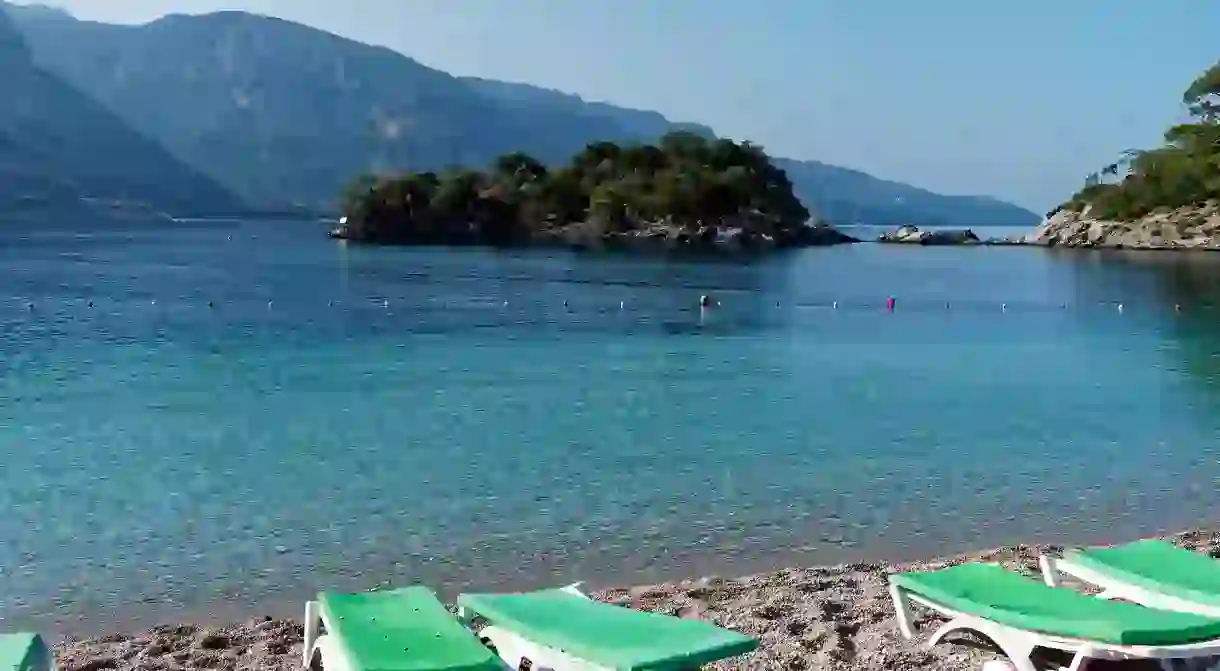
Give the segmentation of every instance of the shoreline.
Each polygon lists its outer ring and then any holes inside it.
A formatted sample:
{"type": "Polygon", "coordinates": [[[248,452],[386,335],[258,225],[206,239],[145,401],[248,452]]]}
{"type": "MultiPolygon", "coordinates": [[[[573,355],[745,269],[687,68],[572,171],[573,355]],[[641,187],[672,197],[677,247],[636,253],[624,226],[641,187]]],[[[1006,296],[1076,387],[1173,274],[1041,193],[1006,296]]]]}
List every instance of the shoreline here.
{"type": "MultiPolygon", "coordinates": [[[[1062,546],[1040,544],[1011,546],[913,562],[863,562],[829,566],[788,568],[729,579],[714,577],[597,590],[592,593],[600,600],[643,610],[705,620],[761,639],[760,649],[749,655],[708,666],[723,671],[771,669],[838,669],[849,671],[872,669],[927,669],[962,671],[979,669],[982,663],[1000,656],[982,643],[971,641],[946,642],[931,650],[923,646],[936,619],[925,611],[918,611],[919,636],[911,642],[900,638],[885,578],[896,571],[933,569],[967,561],[998,562],[1007,567],[1036,575],[1039,552],[1059,552],[1062,546]]],[[[136,633],[71,638],[54,644],[55,658],[63,671],[92,671],[133,668],[162,670],[205,668],[275,671],[299,668],[303,633],[299,617],[285,620],[259,615],[241,622],[212,628],[186,623],[161,625],[136,633]]],[[[1190,549],[1211,553],[1220,551],[1220,529],[1191,531],[1161,536],[1190,549]]]]}

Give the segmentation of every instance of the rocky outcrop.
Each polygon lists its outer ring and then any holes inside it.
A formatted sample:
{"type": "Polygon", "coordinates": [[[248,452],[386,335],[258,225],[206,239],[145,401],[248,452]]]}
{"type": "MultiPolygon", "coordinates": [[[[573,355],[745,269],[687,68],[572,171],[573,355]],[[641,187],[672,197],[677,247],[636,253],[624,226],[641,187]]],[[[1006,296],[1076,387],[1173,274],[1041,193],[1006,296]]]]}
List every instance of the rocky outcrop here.
{"type": "Polygon", "coordinates": [[[704,253],[762,253],[785,249],[855,243],[861,241],[830,226],[821,224],[801,227],[796,233],[779,237],[758,233],[742,227],[709,226],[693,227],[664,223],[658,223],[626,231],[608,231],[588,221],[550,230],[533,241],[538,244],[556,243],[580,250],[624,250],[673,253],[681,252],[704,253]]]}
{"type": "MultiPolygon", "coordinates": [[[[616,250],[637,252],[739,254],[763,253],[786,249],[857,243],[862,241],[826,224],[807,225],[774,236],[757,232],[748,227],[718,225],[686,226],[670,222],[656,222],[625,230],[608,230],[604,223],[585,221],[541,230],[528,237],[517,239],[503,246],[561,247],[583,251],[616,250]]],[[[456,226],[436,227],[432,230],[450,230],[454,233],[417,240],[412,239],[396,240],[391,244],[468,246],[484,244],[470,233],[470,225],[460,222],[456,226]]],[[[328,231],[329,237],[343,240],[362,241],[352,233],[345,216],[337,226],[328,231]]]]}
{"type": "Polygon", "coordinates": [[[953,245],[976,244],[980,242],[980,238],[969,229],[929,231],[923,231],[912,225],[905,225],[893,231],[883,234],[878,238],[878,242],[885,243],[932,245],[953,245]]]}
{"type": "Polygon", "coordinates": [[[1090,217],[1091,207],[1081,212],[1064,209],[1055,212],[1021,240],[1029,245],[1087,248],[1187,250],[1191,249],[1220,250],[1220,202],[1210,202],[1202,205],[1158,211],[1134,221],[1115,221],[1090,217]]]}

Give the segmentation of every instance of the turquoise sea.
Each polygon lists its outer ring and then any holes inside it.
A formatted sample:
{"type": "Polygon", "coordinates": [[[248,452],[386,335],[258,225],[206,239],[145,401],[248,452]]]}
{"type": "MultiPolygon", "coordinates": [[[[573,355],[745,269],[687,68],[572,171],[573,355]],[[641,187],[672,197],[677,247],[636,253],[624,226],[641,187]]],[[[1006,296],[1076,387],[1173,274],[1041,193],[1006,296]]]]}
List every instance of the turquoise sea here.
{"type": "Polygon", "coordinates": [[[858,245],[815,249],[749,262],[574,255],[563,252],[361,248],[328,241],[320,224],[293,222],[200,222],[176,226],[97,230],[60,226],[0,234],[0,615],[3,626],[93,632],[182,617],[243,617],[255,612],[296,615],[302,598],[320,588],[350,589],[423,581],[444,589],[526,587],[585,579],[598,586],[856,560],[918,558],[1018,541],[1096,541],[1202,525],[1220,519],[1220,387],[1220,255],[858,245]],[[722,304],[701,314],[696,301],[706,292],[722,304]]]}

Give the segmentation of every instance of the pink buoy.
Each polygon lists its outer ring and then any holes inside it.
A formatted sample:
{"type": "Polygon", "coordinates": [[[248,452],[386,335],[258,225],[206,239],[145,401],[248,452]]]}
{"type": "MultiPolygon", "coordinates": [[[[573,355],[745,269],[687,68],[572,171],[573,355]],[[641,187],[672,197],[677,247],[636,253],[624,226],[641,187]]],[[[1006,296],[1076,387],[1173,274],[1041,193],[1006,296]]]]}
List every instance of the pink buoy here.
{"type": "Polygon", "coordinates": [[[896,302],[894,297],[889,297],[886,304],[887,310],[894,311],[896,302]]]}

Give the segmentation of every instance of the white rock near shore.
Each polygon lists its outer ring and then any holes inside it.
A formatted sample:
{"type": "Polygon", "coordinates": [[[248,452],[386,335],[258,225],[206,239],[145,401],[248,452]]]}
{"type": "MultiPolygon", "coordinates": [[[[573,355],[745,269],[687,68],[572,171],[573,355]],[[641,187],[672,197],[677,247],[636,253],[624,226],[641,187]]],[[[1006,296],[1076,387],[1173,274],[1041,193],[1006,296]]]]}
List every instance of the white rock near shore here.
{"type": "MultiPolygon", "coordinates": [[[[1001,658],[986,641],[958,638],[929,650],[923,644],[938,619],[926,611],[918,611],[920,638],[906,642],[897,632],[895,616],[887,591],[886,576],[896,571],[933,569],[966,561],[994,561],[1036,577],[1038,553],[1061,550],[1051,546],[1020,546],[972,554],[952,559],[897,565],[868,563],[816,568],[796,568],[734,579],[708,578],[642,587],[603,590],[596,597],[615,604],[678,616],[703,619],[760,638],[761,648],[747,656],[715,664],[711,668],[726,671],[832,670],[839,671],[905,670],[978,671],[984,662],[1001,658]]],[[[62,671],[97,671],[107,669],[138,669],[152,671],[207,668],[283,671],[300,667],[302,630],[300,622],[256,618],[242,624],[210,629],[186,624],[162,626],[141,633],[68,641],[55,646],[56,659],[62,671]]],[[[1199,530],[1170,538],[1181,546],[1215,555],[1220,554],[1220,532],[1199,530]]],[[[1157,669],[1137,663],[1089,665],[1090,671],[1157,669]]]]}
{"type": "Polygon", "coordinates": [[[1210,202],[1202,205],[1155,212],[1135,221],[1112,221],[1090,217],[1091,206],[1080,212],[1061,210],[1053,213],[1021,241],[1025,244],[1047,246],[1099,248],[1152,249],[1195,249],[1220,250],[1220,202],[1210,202]]]}
{"type": "Polygon", "coordinates": [[[930,246],[978,244],[982,241],[971,229],[924,231],[913,225],[904,225],[895,230],[882,234],[876,241],[881,243],[908,244],[930,246]]]}

